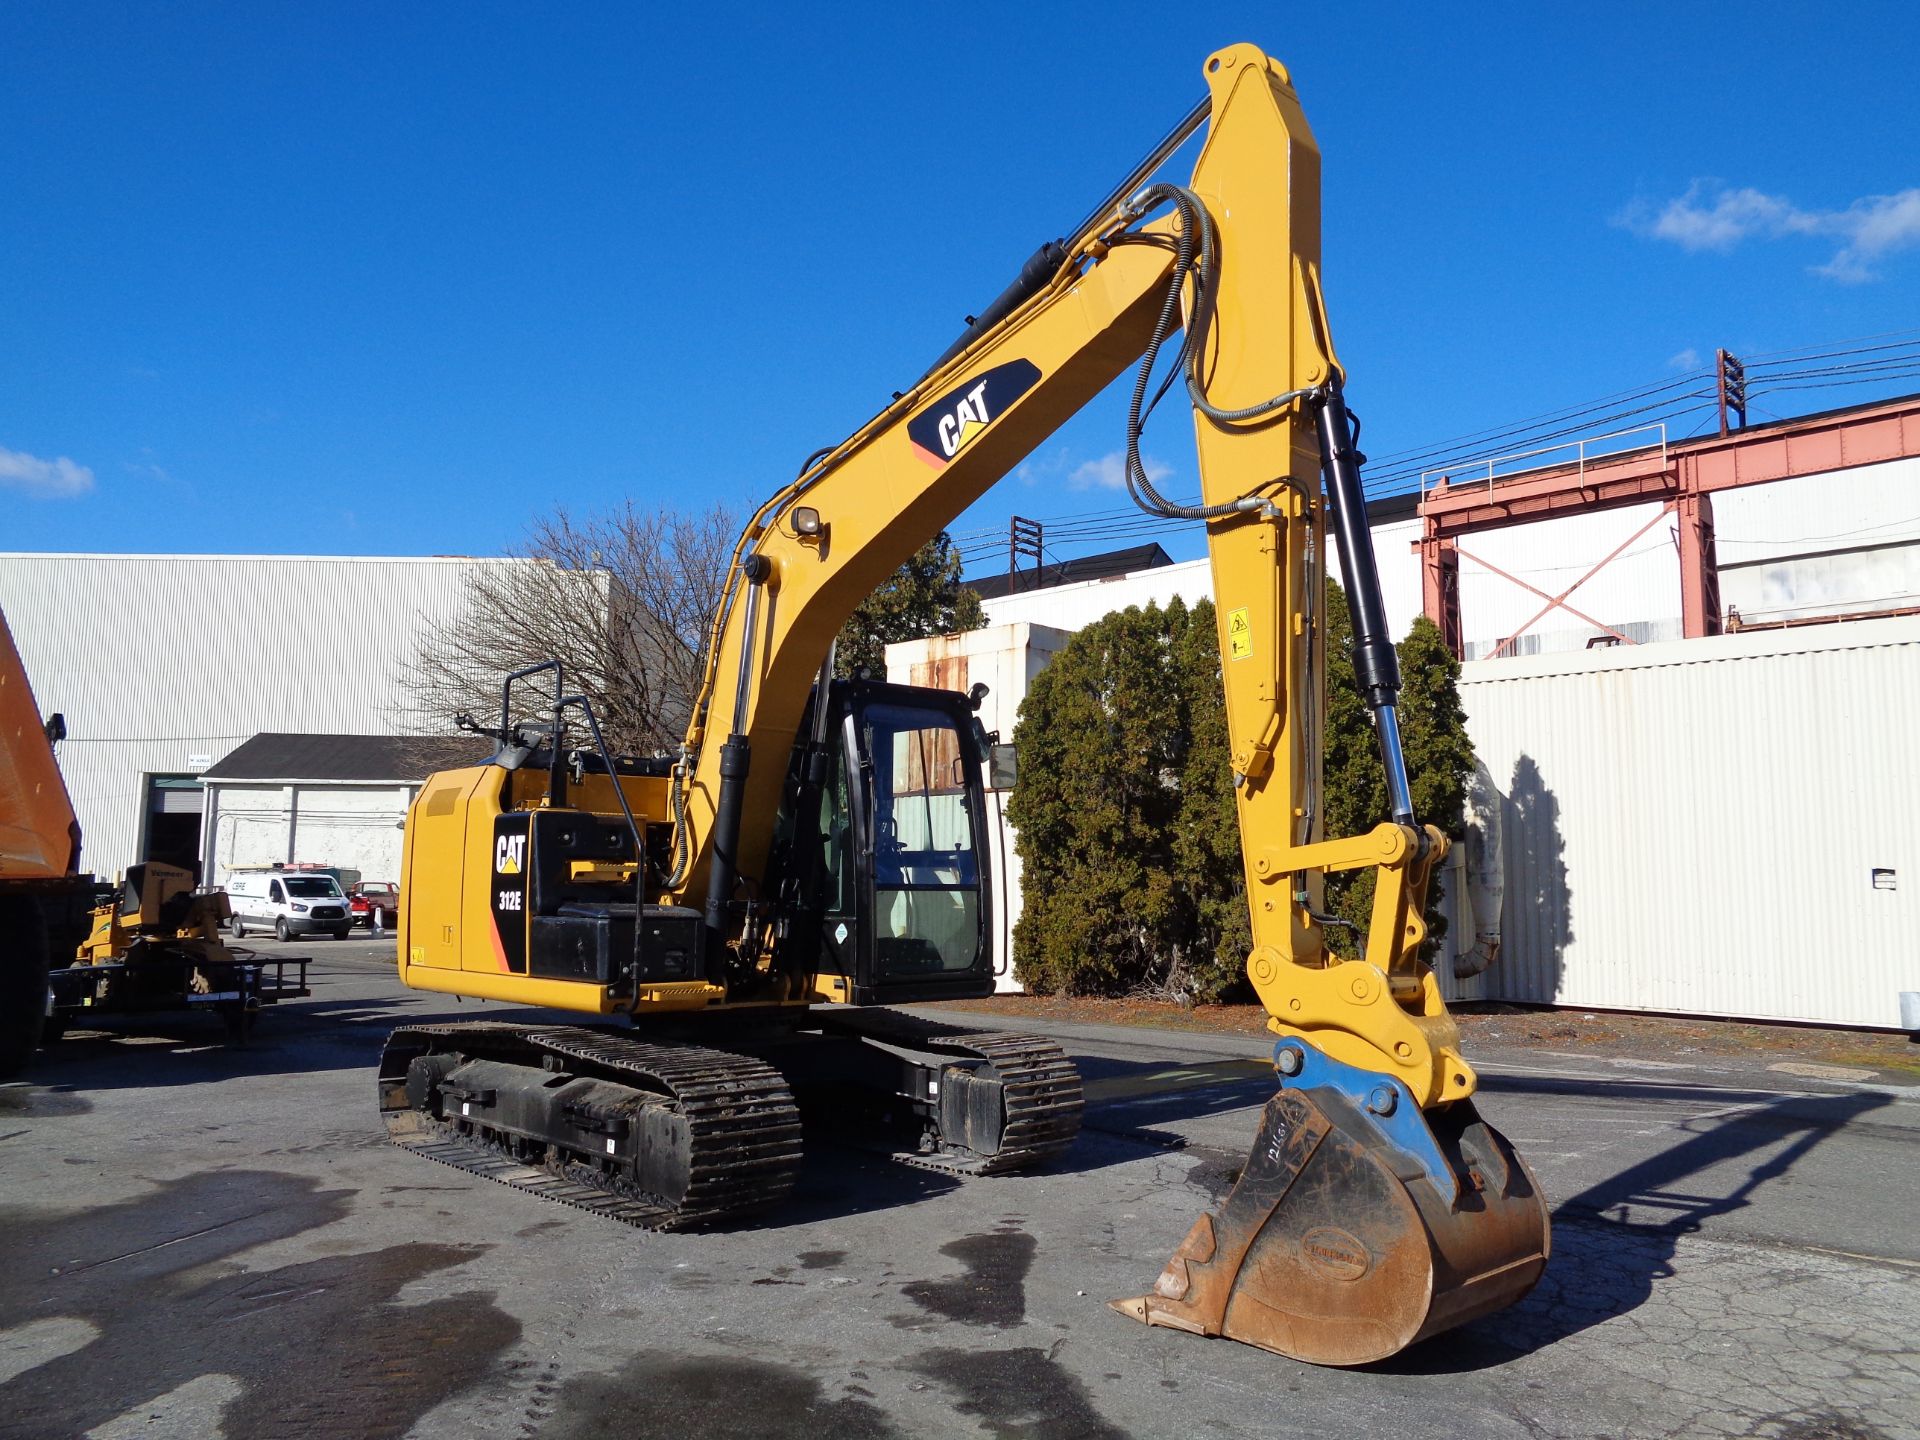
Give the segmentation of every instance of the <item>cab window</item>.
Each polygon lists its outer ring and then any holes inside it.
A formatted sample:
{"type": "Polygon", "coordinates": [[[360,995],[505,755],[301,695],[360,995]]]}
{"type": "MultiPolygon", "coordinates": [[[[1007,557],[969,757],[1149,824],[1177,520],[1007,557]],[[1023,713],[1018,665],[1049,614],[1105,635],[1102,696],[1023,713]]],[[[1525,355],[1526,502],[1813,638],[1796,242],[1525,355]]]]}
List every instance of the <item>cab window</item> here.
{"type": "Polygon", "coordinates": [[[961,738],[951,715],[907,705],[873,704],[862,710],[862,747],[872,773],[871,809],[875,898],[875,957],[883,975],[897,976],[972,969],[978,964],[981,951],[978,850],[961,738]]]}

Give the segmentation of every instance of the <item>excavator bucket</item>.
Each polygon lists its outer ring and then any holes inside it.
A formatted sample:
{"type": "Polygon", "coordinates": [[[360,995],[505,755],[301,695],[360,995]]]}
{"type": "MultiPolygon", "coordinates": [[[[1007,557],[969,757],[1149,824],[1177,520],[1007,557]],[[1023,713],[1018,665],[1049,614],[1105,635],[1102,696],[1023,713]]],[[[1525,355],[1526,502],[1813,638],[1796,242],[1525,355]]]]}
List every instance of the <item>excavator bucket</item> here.
{"type": "Polygon", "coordinates": [[[1219,1213],[1201,1215],[1148,1295],[1111,1305],[1144,1323],[1234,1339],[1314,1364],[1349,1367],[1383,1359],[1426,1337],[1509,1305],[1525,1295],[1543,1272],[1549,1252],[1549,1217],[1535,1179],[1504,1138],[1481,1120],[1468,1100],[1424,1116],[1403,1088],[1381,1076],[1357,1104],[1348,1087],[1286,1088],[1269,1100],[1252,1152],[1219,1213]]]}

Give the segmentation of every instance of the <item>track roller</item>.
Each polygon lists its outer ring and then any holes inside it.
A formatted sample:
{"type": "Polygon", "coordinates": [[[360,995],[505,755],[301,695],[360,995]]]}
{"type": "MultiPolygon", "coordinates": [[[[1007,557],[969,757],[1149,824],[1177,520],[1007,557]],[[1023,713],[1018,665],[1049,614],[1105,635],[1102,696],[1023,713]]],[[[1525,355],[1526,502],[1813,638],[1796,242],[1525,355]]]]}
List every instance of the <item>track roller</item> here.
{"type": "Polygon", "coordinates": [[[760,1060],[700,1047],[647,1045],[619,1032],[583,1027],[534,1028],[481,1024],[404,1027],[390,1037],[379,1068],[379,1103],[391,1140],[428,1158],[643,1228],[669,1230],[723,1222],[766,1209],[785,1197],[797,1177],[801,1151],[799,1113],[783,1079],[760,1060]]]}

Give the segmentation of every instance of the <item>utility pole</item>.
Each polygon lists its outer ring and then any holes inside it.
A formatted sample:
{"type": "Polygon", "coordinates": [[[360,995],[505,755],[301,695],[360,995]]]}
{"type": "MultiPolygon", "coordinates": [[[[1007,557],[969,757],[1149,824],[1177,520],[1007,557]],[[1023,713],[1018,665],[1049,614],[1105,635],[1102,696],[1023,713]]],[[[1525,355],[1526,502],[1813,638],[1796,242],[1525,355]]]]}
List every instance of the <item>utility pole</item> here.
{"type": "Polygon", "coordinates": [[[1719,420],[1719,433],[1723,438],[1730,433],[1729,413],[1737,415],[1739,429],[1747,426],[1747,410],[1744,367],[1741,361],[1723,348],[1716,351],[1716,362],[1719,420]]]}
{"type": "Polygon", "coordinates": [[[1010,519],[1008,576],[1012,579],[1018,572],[1018,561],[1023,555],[1031,558],[1037,585],[1042,564],[1043,540],[1043,526],[1041,522],[1016,515],[1010,519]]]}

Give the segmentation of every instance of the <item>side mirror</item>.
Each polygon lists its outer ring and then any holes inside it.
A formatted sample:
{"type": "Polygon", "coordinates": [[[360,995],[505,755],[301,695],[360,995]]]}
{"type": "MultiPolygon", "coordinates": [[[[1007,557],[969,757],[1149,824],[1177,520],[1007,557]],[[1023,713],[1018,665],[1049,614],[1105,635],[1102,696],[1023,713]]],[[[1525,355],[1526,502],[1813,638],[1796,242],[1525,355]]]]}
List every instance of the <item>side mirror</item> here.
{"type": "Polygon", "coordinates": [[[997,791],[1006,791],[1014,788],[1017,780],[1016,750],[1012,743],[995,743],[990,746],[988,768],[988,788],[997,791]]]}

